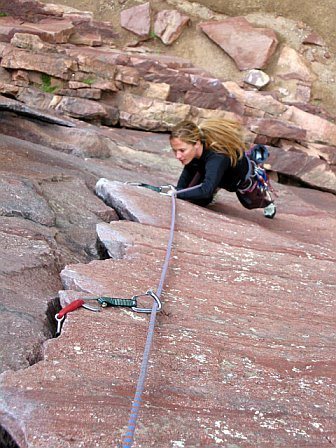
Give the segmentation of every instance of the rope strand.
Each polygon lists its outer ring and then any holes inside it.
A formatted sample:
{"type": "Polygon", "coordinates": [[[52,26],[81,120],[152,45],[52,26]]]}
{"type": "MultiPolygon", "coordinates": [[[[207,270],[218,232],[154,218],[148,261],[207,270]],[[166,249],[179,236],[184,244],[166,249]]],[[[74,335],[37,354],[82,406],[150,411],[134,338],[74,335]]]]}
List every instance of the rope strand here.
{"type": "MultiPolygon", "coordinates": [[[[151,313],[146,342],[145,345],[143,357],[140,369],[140,373],[139,377],[128,423],[127,431],[124,436],[122,448],[128,448],[132,447],[134,440],[134,436],[144,388],[148,366],[149,356],[153,338],[156,317],[158,305],[156,301],[154,301],[151,313]]],[[[172,202],[171,219],[169,239],[162,271],[156,295],[160,298],[163,289],[163,285],[166,275],[171,254],[174,234],[176,207],[176,195],[180,192],[188,191],[199,187],[201,185],[196,185],[196,186],[176,191],[172,195],[172,202]]]]}

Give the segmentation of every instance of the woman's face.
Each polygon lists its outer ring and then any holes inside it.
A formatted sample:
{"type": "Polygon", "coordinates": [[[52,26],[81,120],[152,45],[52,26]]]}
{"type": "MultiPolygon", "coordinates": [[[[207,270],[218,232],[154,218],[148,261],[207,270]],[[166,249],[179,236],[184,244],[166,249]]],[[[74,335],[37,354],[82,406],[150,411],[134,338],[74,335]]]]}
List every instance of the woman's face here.
{"type": "Polygon", "coordinates": [[[170,141],[171,146],[175,156],[182,164],[182,165],[186,165],[191,162],[195,158],[200,158],[202,154],[203,149],[202,145],[200,141],[198,141],[194,144],[190,143],[187,143],[182,140],[178,138],[172,138],[170,141]]]}

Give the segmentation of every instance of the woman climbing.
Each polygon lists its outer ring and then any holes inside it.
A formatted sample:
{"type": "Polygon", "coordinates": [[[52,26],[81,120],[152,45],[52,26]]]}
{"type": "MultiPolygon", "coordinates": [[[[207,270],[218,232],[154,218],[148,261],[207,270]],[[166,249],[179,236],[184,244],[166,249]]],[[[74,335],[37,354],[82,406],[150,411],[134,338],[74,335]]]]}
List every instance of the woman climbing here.
{"type": "Polygon", "coordinates": [[[182,121],[172,128],[170,135],[170,143],[175,156],[180,161],[184,167],[177,184],[175,192],[178,198],[186,200],[202,206],[207,205],[212,202],[214,195],[218,189],[222,188],[231,192],[235,192],[242,205],[248,209],[263,208],[265,217],[272,219],[276,213],[276,208],[268,188],[266,174],[262,164],[269,154],[265,146],[255,145],[250,153],[244,152],[245,146],[241,127],[239,123],[222,119],[208,119],[197,125],[191,121],[182,121]],[[197,185],[200,186],[189,191],[179,193],[177,191],[197,185]]]}

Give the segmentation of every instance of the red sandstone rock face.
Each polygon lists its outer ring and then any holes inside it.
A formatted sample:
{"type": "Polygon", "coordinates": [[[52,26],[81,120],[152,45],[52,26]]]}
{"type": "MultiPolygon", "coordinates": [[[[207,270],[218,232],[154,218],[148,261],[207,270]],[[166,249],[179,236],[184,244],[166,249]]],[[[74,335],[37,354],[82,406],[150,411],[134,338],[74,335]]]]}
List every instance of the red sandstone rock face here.
{"type": "MultiPolygon", "coordinates": [[[[284,46],[275,71],[279,90],[272,92],[247,91],[230,81],[224,82],[180,57],[146,53],[141,47],[133,53],[113,48],[116,35],[108,22],[94,22],[91,14],[26,0],[0,1],[1,9],[16,18],[1,17],[0,44],[0,92],[17,100],[0,96],[1,124],[0,153],[0,280],[1,370],[10,369],[0,377],[0,423],[22,447],[65,448],[118,446],[126,428],[142,355],[149,318],[124,309],[106,309],[99,314],[80,309],[68,316],[61,337],[45,344],[42,362],[42,342],[51,336],[55,299],[58,289],[63,306],[76,298],[104,294],[128,297],[157,286],[168,237],[170,199],[142,189],[102,180],[96,190],[113,209],[92,193],[98,177],[158,183],[176,182],[178,171],[170,154],[167,134],[132,131],[124,127],[163,131],[182,118],[233,117],[247,124],[248,141],[261,140],[271,146],[270,169],[323,190],[335,192],[335,154],[336,138],[334,118],[309,102],[315,78],[312,64],[295,49],[284,46]],[[95,243],[97,233],[100,248],[113,259],[87,262],[98,255],[95,243]],[[86,125],[68,116],[92,121],[86,125]],[[68,263],[62,274],[62,287],[58,269],[68,263]],[[121,128],[95,127],[94,123],[121,128]]],[[[333,360],[334,334],[335,197],[322,192],[278,186],[278,213],[275,221],[264,220],[260,211],[244,211],[233,194],[219,193],[217,203],[206,210],[178,201],[174,248],[163,295],[164,307],[157,320],[149,372],[134,445],[141,447],[264,447],[330,446],[335,443],[334,404],[335,365],[333,360]]],[[[259,64],[265,57],[265,40],[262,46],[254,45],[250,57],[259,64]]],[[[248,44],[259,42],[260,28],[249,27],[248,44]]],[[[176,22],[170,36],[181,30],[176,22]]],[[[312,45],[320,44],[313,35],[312,45]]]]}
{"type": "MultiPolygon", "coordinates": [[[[178,200],[174,245],[168,274],[164,283],[163,310],[158,316],[145,391],[134,446],[151,447],[277,446],[281,447],[308,446],[328,447],[335,439],[333,408],[335,365],[332,355],[334,345],[332,316],[335,282],[335,197],[326,193],[278,186],[278,215],[274,221],[265,220],[259,210],[247,211],[239,205],[233,194],[221,193],[217,203],[208,210],[178,200]]],[[[1,379],[1,419],[22,447],[106,447],[119,445],[126,428],[148,327],[148,317],[123,309],[104,309],[100,314],[81,309],[68,315],[61,336],[45,345],[45,360],[22,372],[6,372],[1,379]]],[[[67,266],[61,274],[65,290],[62,294],[63,305],[76,297],[103,295],[129,297],[158,285],[167,242],[171,207],[169,198],[141,188],[103,180],[97,183],[97,193],[116,209],[121,217],[133,220],[101,224],[97,228],[99,239],[114,259],[67,266]]]]}
{"type": "Polygon", "coordinates": [[[74,31],[74,26],[71,20],[65,20],[49,19],[47,18],[40,21],[38,25],[27,22],[23,22],[18,19],[14,19],[10,17],[6,17],[1,19],[1,32],[0,36],[5,39],[1,39],[9,42],[15,33],[30,33],[34,35],[37,35],[46,42],[55,43],[64,43],[68,42],[70,36],[74,31]]]}
{"type": "MultiPolygon", "coordinates": [[[[204,70],[193,66],[189,61],[170,55],[148,53],[143,47],[127,52],[123,49],[116,49],[117,36],[108,22],[93,21],[92,14],[57,5],[43,5],[38,2],[16,0],[1,7],[9,16],[0,17],[0,94],[16,98],[21,108],[31,107],[40,109],[40,114],[49,115],[52,109],[58,114],[108,126],[116,126],[160,132],[169,130],[172,125],[183,119],[192,119],[198,122],[207,117],[235,119],[247,126],[247,143],[261,142],[279,148],[279,142],[286,139],[291,147],[317,159],[304,166],[312,172],[295,170],[301,181],[334,192],[336,187],[333,155],[336,145],[335,118],[310,102],[313,92],[319,90],[313,62],[304,51],[284,43],[279,50],[279,58],[273,65],[273,75],[269,84],[274,90],[256,92],[243,89],[231,81],[224,82],[204,70]],[[328,154],[313,150],[317,145],[328,146],[328,154]]],[[[260,61],[268,61],[277,42],[273,30],[254,27],[242,17],[218,21],[202,22],[201,27],[218,40],[219,45],[229,45],[229,52],[233,58],[235,53],[242,63],[251,57],[254,66],[261,66],[260,61]],[[247,56],[240,48],[247,49],[247,56]]],[[[160,33],[168,32],[170,39],[176,37],[188,18],[172,10],[163,10],[157,17],[156,25],[160,17],[164,19],[160,33]]],[[[148,2],[122,12],[137,26],[150,25],[150,6],[148,2]]],[[[9,100],[1,95],[0,107],[9,100]]],[[[296,164],[296,156],[290,162],[296,164]]],[[[290,151],[285,157],[293,156],[290,151]]],[[[288,175],[288,171],[279,174],[288,175]]]]}

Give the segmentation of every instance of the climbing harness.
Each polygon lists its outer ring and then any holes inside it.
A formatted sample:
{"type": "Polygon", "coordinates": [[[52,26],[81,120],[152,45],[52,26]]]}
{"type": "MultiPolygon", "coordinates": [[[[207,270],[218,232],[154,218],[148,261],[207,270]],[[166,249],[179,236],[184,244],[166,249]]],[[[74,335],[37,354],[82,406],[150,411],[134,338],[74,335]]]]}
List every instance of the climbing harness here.
{"type": "Polygon", "coordinates": [[[257,181],[257,186],[262,189],[274,192],[269,179],[266,171],[264,167],[264,163],[265,163],[269,156],[269,152],[265,145],[259,144],[254,144],[246,154],[253,167],[253,176],[257,181]]]}
{"type": "Polygon", "coordinates": [[[249,151],[245,153],[249,168],[244,181],[241,182],[236,193],[239,200],[244,207],[248,209],[260,208],[264,208],[273,202],[271,192],[275,191],[272,188],[263,164],[267,159],[269,155],[267,148],[263,145],[254,145],[249,151]]]}

